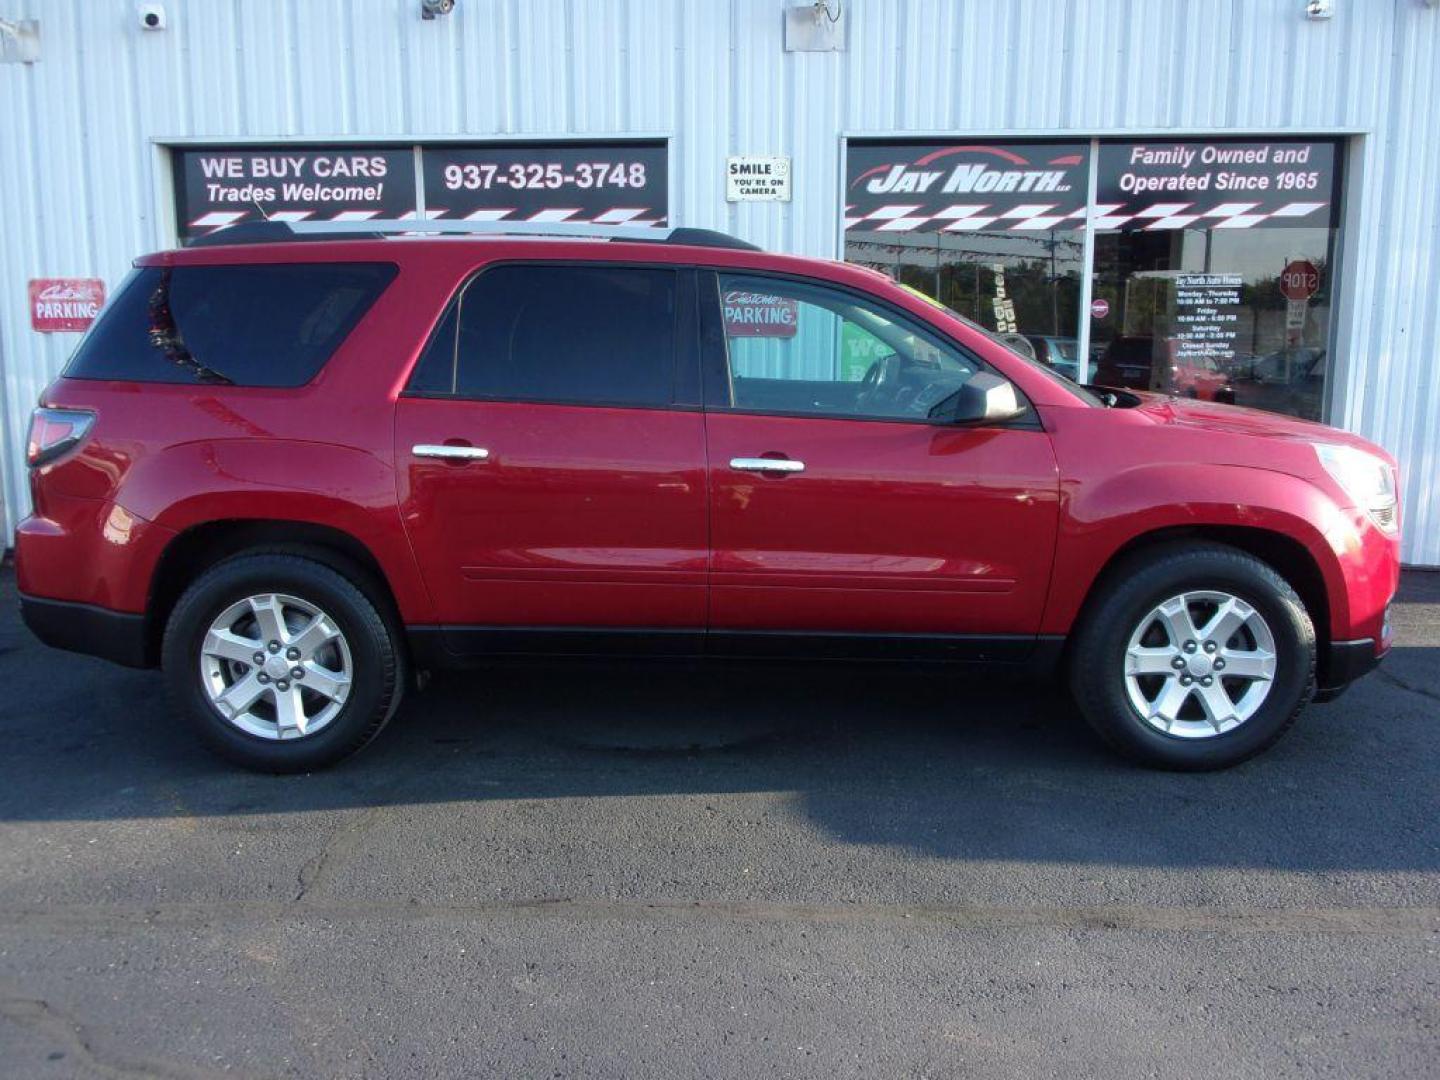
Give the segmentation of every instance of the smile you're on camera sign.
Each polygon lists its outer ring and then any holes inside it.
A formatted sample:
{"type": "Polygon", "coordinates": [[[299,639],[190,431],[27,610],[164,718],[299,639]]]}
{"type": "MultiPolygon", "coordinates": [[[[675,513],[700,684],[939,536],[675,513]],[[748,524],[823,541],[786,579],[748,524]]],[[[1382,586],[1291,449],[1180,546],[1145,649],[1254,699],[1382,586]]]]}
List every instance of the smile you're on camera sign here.
{"type": "Polygon", "coordinates": [[[791,201],[791,174],[790,159],[786,157],[744,155],[727,158],[726,195],[728,202],[753,201],[791,201]]]}

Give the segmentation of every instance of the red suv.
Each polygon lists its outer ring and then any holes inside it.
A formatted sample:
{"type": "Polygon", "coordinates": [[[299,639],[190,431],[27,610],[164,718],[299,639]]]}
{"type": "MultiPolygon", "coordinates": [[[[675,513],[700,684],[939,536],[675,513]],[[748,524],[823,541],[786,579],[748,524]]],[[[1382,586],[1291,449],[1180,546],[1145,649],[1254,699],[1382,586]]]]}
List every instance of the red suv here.
{"type": "Polygon", "coordinates": [[[42,400],[29,435],[34,511],[18,528],[17,553],[24,619],[45,643],[164,671],[179,712],[213,748],[247,767],[304,771],[338,760],[374,738],[422,671],[538,654],[925,662],[1066,673],[1079,709],[1112,746],[1153,765],[1197,770],[1237,763],[1275,742],[1312,696],[1329,696],[1375,665],[1391,644],[1386,610],[1398,583],[1397,470],[1389,454],[1342,430],[1211,403],[1079,386],[1011,351],[972,323],[871,271],[844,264],[767,254],[720,234],[681,229],[575,236],[341,234],[277,224],[232,230],[188,249],[144,257],[42,400]]]}

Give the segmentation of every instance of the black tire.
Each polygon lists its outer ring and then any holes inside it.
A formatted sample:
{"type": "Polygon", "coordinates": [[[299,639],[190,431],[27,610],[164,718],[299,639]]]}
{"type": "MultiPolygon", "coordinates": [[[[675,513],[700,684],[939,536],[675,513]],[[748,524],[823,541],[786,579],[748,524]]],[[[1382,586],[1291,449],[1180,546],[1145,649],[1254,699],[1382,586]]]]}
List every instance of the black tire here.
{"type": "Polygon", "coordinates": [[[209,748],[236,764],[259,771],[279,773],[308,771],[326,767],[358,751],[375,737],[398,709],[405,684],[405,661],[398,629],[360,585],[330,566],[310,558],[275,552],[241,554],[212,566],[183,593],[169,616],[162,648],[162,663],[170,697],[175,707],[209,748]],[[319,732],[280,742],[244,731],[227,720],[211,702],[201,682],[199,668],[202,644],[213,621],[231,604],[258,593],[285,593],[311,603],[328,613],[343,634],[351,654],[353,673],[349,693],[338,713],[319,732]]]}
{"type": "Polygon", "coordinates": [[[1286,580],[1266,563],[1238,549],[1210,542],[1165,545],[1136,552],[1109,571],[1086,607],[1070,656],[1070,685],[1075,701],[1091,726],[1109,745],[1132,760],[1163,769],[1194,771],[1228,768],[1266,750],[1290,728],[1314,692],[1316,654],[1315,632],[1304,604],[1286,580]],[[1276,672],[1267,697],[1253,715],[1229,731],[1204,738],[1184,738],[1161,731],[1146,721],[1132,704],[1125,687],[1126,650],[1130,637],[1147,613],[1180,592],[1218,589],[1241,599],[1256,609],[1267,623],[1275,640],[1276,672]]]}

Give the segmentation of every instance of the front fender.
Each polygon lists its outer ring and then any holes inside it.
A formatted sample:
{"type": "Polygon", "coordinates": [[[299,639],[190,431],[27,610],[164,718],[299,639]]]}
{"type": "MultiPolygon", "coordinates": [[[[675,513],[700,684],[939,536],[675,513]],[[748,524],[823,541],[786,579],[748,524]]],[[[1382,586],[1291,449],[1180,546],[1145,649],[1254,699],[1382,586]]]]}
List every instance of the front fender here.
{"type": "Polygon", "coordinates": [[[1168,463],[1142,465],[1062,484],[1062,518],[1053,580],[1044,620],[1044,633],[1065,634],[1073,625],[1093,583],[1118,551],[1144,536],[1170,529],[1220,527],[1258,530],[1283,536],[1301,544],[1315,562],[1326,589],[1332,633],[1337,639],[1360,635],[1357,628],[1381,612],[1390,595],[1382,582],[1368,580],[1374,560],[1368,550],[1364,514],[1338,506],[1323,490],[1297,476],[1253,467],[1199,464],[1180,467],[1168,463]]]}

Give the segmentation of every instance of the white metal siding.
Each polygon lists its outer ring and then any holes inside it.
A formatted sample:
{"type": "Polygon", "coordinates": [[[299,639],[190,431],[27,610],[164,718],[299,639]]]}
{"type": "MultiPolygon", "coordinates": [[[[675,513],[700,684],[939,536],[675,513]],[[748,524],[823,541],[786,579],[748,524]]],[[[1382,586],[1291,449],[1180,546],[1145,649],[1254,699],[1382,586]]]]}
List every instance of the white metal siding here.
{"type": "Polygon", "coordinates": [[[1414,0],[1338,0],[1332,21],[1308,22],[1302,0],[846,0],[849,50],[835,55],[783,52],[781,0],[459,0],[454,15],[426,23],[413,0],[167,0],[171,29],[153,34],[138,29],[133,0],[0,0],[0,15],[41,20],[42,60],[34,65],[0,65],[0,350],[5,502],[11,524],[26,510],[21,448],[29,408],[74,346],[74,335],[36,335],[29,330],[25,282],[39,276],[101,276],[113,289],[135,254],[169,242],[164,159],[153,144],[172,139],[664,134],[671,137],[671,222],[733,231],[768,247],[831,257],[839,252],[840,133],[1105,134],[1123,132],[1356,132],[1331,417],[1396,452],[1406,469],[1406,558],[1414,563],[1440,565],[1440,378],[1436,377],[1440,252],[1440,12],[1414,0]],[[730,205],[724,201],[724,157],[731,152],[792,155],[795,202],[730,205]]]}

